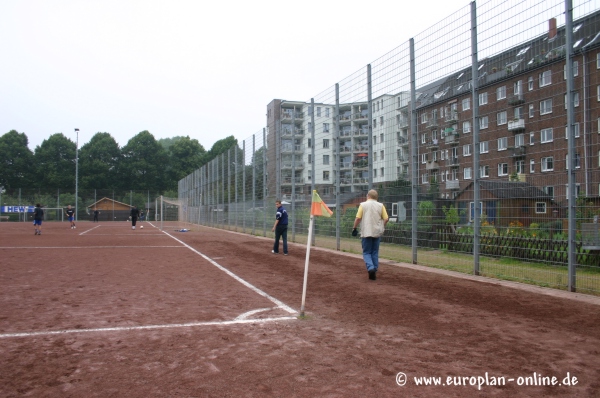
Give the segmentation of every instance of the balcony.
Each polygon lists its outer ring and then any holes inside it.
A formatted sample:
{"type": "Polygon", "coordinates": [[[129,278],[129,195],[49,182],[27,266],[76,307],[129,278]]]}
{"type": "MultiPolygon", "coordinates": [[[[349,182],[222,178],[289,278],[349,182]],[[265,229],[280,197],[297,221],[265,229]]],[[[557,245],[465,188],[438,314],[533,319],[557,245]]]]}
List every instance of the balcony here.
{"type": "Polygon", "coordinates": [[[281,168],[284,169],[293,169],[291,168],[299,169],[303,169],[304,167],[304,162],[302,161],[297,161],[294,163],[293,163],[290,161],[285,161],[284,163],[283,161],[281,168]]]}
{"type": "Polygon", "coordinates": [[[354,184],[368,184],[368,178],[354,178],[353,181],[354,184]]]}
{"type": "Polygon", "coordinates": [[[352,183],[352,178],[348,177],[344,177],[340,178],[340,184],[343,185],[351,185],[352,183]]]}
{"type": "Polygon", "coordinates": [[[287,201],[291,202],[294,197],[296,201],[304,201],[307,199],[308,195],[301,194],[297,194],[294,196],[291,194],[282,194],[281,200],[282,199],[283,201],[287,201]]]}
{"type": "Polygon", "coordinates": [[[350,169],[352,167],[352,163],[348,161],[344,161],[340,163],[340,169],[350,169]]]}
{"type": "Polygon", "coordinates": [[[340,145],[340,149],[339,147],[340,153],[347,153],[352,152],[352,148],[351,145],[340,145]]]}
{"type": "Polygon", "coordinates": [[[343,113],[339,115],[339,120],[342,121],[350,121],[352,117],[352,115],[351,111],[344,111],[343,113]]]}
{"type": "Polygon", "coordinates": [[[523,119],[513,119],[515,120],[508,121],[508,130],[516,132],[525,130],[525,120],[523,119]]]}
{"type": "Polygon", "coordinates": [[[281,153],[303,153],[304,151],[304,145],[299,144],[295,145],[288,144],[284,144],[281,149],[281,153]]]}
{"type": "Polygon", "coordinates": [[[458,111],[454,110],[450,111],[447,112],[445,119],[446,123],[452,124],[457,122],[459,118],[458,111]]]}
{"type": "Polygon", "coordinates": [[[404,164],[409,162],[409,156],[405,155],[399,155],[398,158],[398,164],[404,164]]]}
{"type": "Polygon", "coordinates": [[[457,190],[460,188],[459,181],[460,180],[447,180],[446,183],[446,189],[449,190],[457,190]]]}
{"type": "Polygon", "coordinates": [[[283,177],[282,180],[282,184],[291,185],[292,183],[297,184],[304,184],[304,178],[302,177],[296,177],[294,178],[290,176],[286,177],[283,177]]]}
{"type": "Polygon", "coordinates": [[[356,144],[354,147],[354,151],[359,151],[361,152],[368,151],[369,147],[367,144],[356,144]]]}
{"type": "Polygon", "coordinates": [[[289,128],[285,128],[283,129],[282,130],[282,137],[291,137],[294,135],[299,136],[303,136],[304,134],[304,130],[302,129],[295,129],[293,130],[289,128]]]}
{"type": "Polygon", "coordinates": [[[354,169],[368,169],[368,159],[361,159],[353,162],[353,165],[354,169]]]}
{"type": "Polygon", "coordinates": [[[428,161],[426,164],[426,170],[438,170],[439,168],[439,163],[436,161],[428,161]]]}
{"type": "Polygon", "coordinates": [[[356,112],[354,115],[354,119],[357,120],[366,120],[368,117],[368,110],[364,110],[360,112],[356,112]]]}
{"type": "Polygon", "coordinates": [[[409,119],[406,117],[400,117],[397,124],[398,124],[398,128],[404,128],[408,127],[409,123],[409,119]]]}
{"type": "Polygon", "coordinates": [[[398,144],[401,145],[408,145],[409,143],[408,137],[403,136],[399,135],[401,136],[398,136],[398,144]]]}
{"type": "Polygon", "coordinates": [[[459,161],[458,157],[451,157],[447,159],[446,160],[446,166],[454,167],[458,167],[459,165],[459,161]]]}
{"type": "Polygon", "coordinates": [[[457,145],[459,142],[459,134],[453,132],[445,136],[445,143],[451,145],[457,145]]]}
{"type": "Polygon", "coordinates": [[[354,136],[368,136],[369,131],[368,127],[365,126],[365,127],[358,128],[353,131],[354,136]]]}
{"type": "Polygon", "coordinates": [[[508,103],[511,105],[517,105],[525,103],[524,96],[522,93],[518,93],[513,95],[508,98],[508,103]]]}
{"type": "Polygon", "coordinates": [[[345,129],[340,130],[339,135],[340,133],[340,137],[351,137],[353,134],[351,129],[349,128],[345,129]]]}
{"type": "Polygon", "coordinates": [[[427,142],[427,148],[432,149],[438,148],[439,147],[439,143],[438,139],[432,139],[432,140],[427,142]]]}
{"type": "Polygon", "coordinates": [[[281,118],[284,119],[294,119],[292,118],[298,119],[302,119],[303,117],[303,113],[298,111],[294,112],[293,110],[283,110],[282,113],[281,118]]]}
{"type": "Polygon", "coordinates": [[[428,128],[437,128],[439,126],[437,118],[431,118],[427,123],[428,128]]]}
{"type": "Polygon", "coordinates": [[[518,147],[513,147],[509,148],[510,153],[510,157],[516,158],[520,157],[524,157],[526,154],[526,147],[524,146],[516,146],[518,147]]]}

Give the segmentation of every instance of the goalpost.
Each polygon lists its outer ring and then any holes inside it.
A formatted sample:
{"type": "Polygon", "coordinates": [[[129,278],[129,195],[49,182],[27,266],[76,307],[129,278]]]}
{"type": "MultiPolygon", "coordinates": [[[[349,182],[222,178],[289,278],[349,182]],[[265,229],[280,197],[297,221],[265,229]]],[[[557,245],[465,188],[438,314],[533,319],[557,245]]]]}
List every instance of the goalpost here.
{"type": "Polygon", "coordinates": [[[192,225],[189,219],[189,210],[186,202],[180,199],[161,196],[155,199],[155,207],[156,211],[155,215],[155,219],[159,225],[158,225],[161,230],[165,229],[172,230],[190,229],[192,225]]]}

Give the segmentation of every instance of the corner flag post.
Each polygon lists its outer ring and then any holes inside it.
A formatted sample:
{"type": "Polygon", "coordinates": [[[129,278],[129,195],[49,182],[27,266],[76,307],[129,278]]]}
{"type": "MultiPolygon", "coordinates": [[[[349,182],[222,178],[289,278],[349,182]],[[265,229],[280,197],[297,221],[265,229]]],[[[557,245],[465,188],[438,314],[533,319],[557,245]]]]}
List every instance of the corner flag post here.
{"type": "Polygon", "coordinates": [[[319,216],[330,217],[333,213],[322,200],[319,196],[316,190],[313,191],[308,235],[304,277],[302,299],[300,314],[302,318],[304,315],[305,301],[307,284],[308,268],[309,264],[310,250],[312,239],[314,223],[314,216],[319,216]]]}

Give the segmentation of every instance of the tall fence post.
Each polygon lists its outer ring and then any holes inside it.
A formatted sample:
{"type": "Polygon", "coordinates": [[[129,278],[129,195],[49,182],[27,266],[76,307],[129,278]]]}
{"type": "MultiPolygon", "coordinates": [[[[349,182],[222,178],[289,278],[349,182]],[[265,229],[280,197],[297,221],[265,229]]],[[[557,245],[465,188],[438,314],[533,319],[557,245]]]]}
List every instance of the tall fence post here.
{"type": "Polygon", "coordinates": [[[373,119],[372,98],[372,87],[371,64],[367,64],[367,86],[368,108],[368,161],[368,190],[371,190],[373,187],[373,142],[372,136],[373,130],[373,119]]]}
{"type": "Polygon", "coordinates": [[[572,37],[573,33],[572,6],[572,0],[565,0],[566,61],[566,89],[568,152],[568,188],[567,186],[568,195],[568,290],[572,292],[576,292],[576,201],[576,195],[575,136],[573,126],[574,122],[573,67],[572,53],[573,53],[572,37]]]}
{"type": "Polygon", "coordinates": [[[410,63],[410,91],[411,99],[410,103],[411,109],[410,108],[411,115],[410,119],[411,127],[411,143],[410,147],[411,157],[411,237],[412,259],[413,264],[417,264],[417,251],[418,241],[417,218],[418,188],[418,147],[417,126],[416,93],[415,51],[414,46],[414,38],[409,39],[410,63]]]}
{"type": "MultiPolygon", "coordinates": [[[[339,227],[341,218],[340,213],[341,200],[340,195],[340,159],[338,159],[336,170],[336,182],[335,186],[336,204],[336,225],[338,225],[338,228],[336,228],[336,250],[341,250],[341,236],[339,227]]],[[[335,110],[334,114],[335,118],[335,127],[337,139],[338,148],[340,144],[339,142],[340,134],[340,120],[339,87],[339,83],[335,83],[335,110]]],[[[313,158],[313,162],[315,161],[313,158]]],[[[338,153],[339,155],[339,148],[338,153]]]]}
{"type": "Polygon", "coordinates": [[[473,275],[480,275],[480,260],[479,256],[480,234],[480,214],[481,210],[480,195],[480,185],[481,175],[479,161],[480,154],[479,133],[479,109],[478,86],[478,59],[477,36],[476,4],[473,0],[471,3],[471,47],[472,59],[471,72],[473,108],[473,159],[474,191],[473,195],[474,199],[473,210],[474,233],[473,256],[474,260],[473,269],[473,275]]]}

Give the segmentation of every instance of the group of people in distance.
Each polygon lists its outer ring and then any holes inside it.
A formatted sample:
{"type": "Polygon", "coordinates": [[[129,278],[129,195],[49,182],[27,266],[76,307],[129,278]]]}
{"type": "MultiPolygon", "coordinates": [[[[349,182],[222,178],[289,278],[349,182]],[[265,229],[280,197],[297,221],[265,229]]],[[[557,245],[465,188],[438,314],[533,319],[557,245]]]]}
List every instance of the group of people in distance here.
{"type": "MultiPolygon", "coordinates": [[[[360,203],[355,220],[353,225],[352,236],[358,236],[358,226],[361,225],[361,239],[363,258],[368,274],[370,280],[376,280],[376,276],[378,269],[379,250],[380,242],[389,218],[385,207],[382,203],[378,202],[378,192],[372,189],[368,191],[367,200],[360,203]]],[[[279,242],[281,238],[283,242],[283,255],[288,255],[287,235],[288,221],[288,215],[286,210],[283,206],[281,200],[276,200],[275,204],[277,208],[275,218],[275,222],[272,228],[272,232],[275,232],[275,239],[273,248],[271,252],[274,254],[279,254],[279,242]]]]}
{"type": "MultiPolygon", "coordinates": [[[[44,211],[40,203],[36,203],[34,210],[34,220],[33,222],[35,235],[41,235],[42,231],[42,224],[44,216],[44,211]]],[[[143,211],[141,211],[135,206],[133,206],[130,211],[130,218],[132,225],[132,229],[135,230],[138,219],[143,220],[144,215],[143,211]]],[[[65,214],[70,224],[70,229],[76,229],[75,218],[75,211],[70,204],[65,210],[65,214]]],[[[98,222],[98,217],[101,211],[95,209],[93,213],[93,222],[98,222]]]]}

